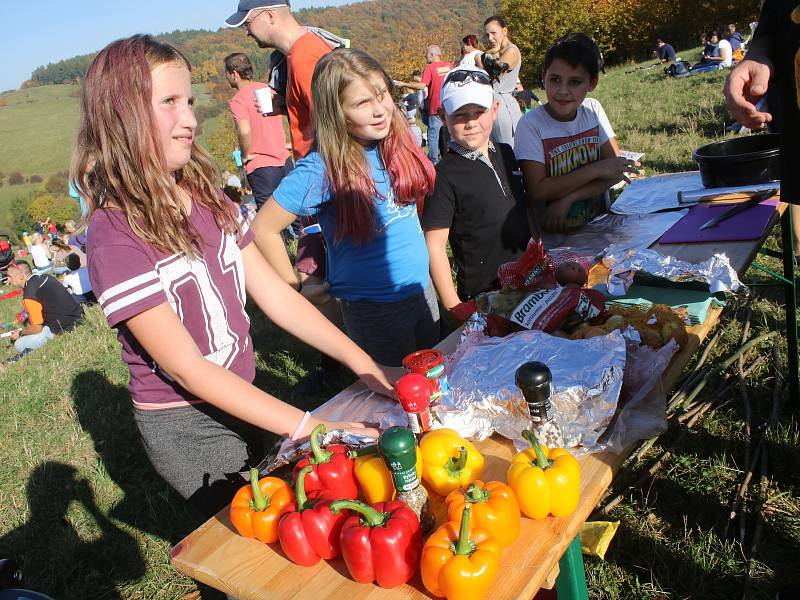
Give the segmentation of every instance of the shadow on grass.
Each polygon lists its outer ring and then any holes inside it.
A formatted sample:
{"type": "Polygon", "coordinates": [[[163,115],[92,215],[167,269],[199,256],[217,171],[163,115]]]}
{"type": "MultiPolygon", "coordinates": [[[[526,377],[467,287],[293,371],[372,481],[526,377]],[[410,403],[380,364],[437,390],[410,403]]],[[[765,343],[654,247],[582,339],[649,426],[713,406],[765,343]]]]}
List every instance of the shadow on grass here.
{"type": "Polygon", "coordinates": [[[140,442],[137,426],[134,421],[130,394],[125,387],[113,384],[100,371],[84,371],[73,378],[71,393],[80,425],[91,436],[95,449],[112,481],[123,490],[123,496],[111,510],[110,515],[132,526],[166,540],[173,545],[200,523],[201,519],[176,492],[172,490],[155,471],[150,463],[140,442]]]}
{"type": "Polygon", "coordinates": [[[674,549],[666,542],[651,536],[644,536],[635,530],[626,526],[623,521],[617,536],[622,542],[613,545],[606,557],[607,561],[646,581],[651,581],[677,598],[727,599],[741,596],[742,582],[740,578],[732,574],[727,574],[703,564],[699,561],[688,556],[684,549],[674,549]]]}
{"type": "Polygon", "coordinates": [[[30,516],[26,523],[0,538],[0,549],[4,554],[10,551],[20,563],[26,578],[26,585],[58,598],[121,598],[116,589],[118,584],[138,579],[145,575],[146,565],[134,537],[114,524],[97,506],[89,482],[79,476],[75,467],[56,461],[47,461],[37,466],[31,474],[26,487],[30,516]],[[93,518],[99,533],[92,542],[85,541],[84,524],[69,517],[68,512],[73,501],[79,503],[93,518]]]}
{"type": "MultiPolygon", "coordinates": [[[[158,475],[149,461],[142,446],[134,419],[131,398],[127,388],[111,383],[101,371],[86,371],[76,375],[72,382],[71,393],[80,425],[89,435],[110,479],[122,490],[123,496],[109,512],[110,516],[144,532],[165,540],[173,546],[205,520],[158,475]]],[[[131,551],[117,553],[117,562],[122,565],[132,560],[133,555],[140,557],[135,543],[131,551]]],[[[225,597],[217,591],[198,583],[203,598],[211,600],[225,597]]]]}
{"type": "MultiPolygon", "coordinates": [[[[747,567],[739,546],[721,539],[729,519],[729,493],[719,494],[716,487],[722,483],[714,478],[714,466],[699,465],[700,460],[726,455],[742,457],[744,441],[714,435],[700,429],[682,440],[669,463],[675,465],[683,464],[684,473],[665,466],[657,477],[640,491],[643,499],[632,499],[638,519],[644,513],[655,520],[657,532],[646,536],[632,528],[623,526],[625,532],[621,536],[617,564],[624,569],[639,568],[650,574],[651,579],[678,597],[726,598],[732,595],[740,595],[747,567]]],[[[800,547],[796,526],[791,523],[793,517],[787,513],[782,522],[780,512],[768,511],[757,559],[764,567],[756,568],[748,598],[771,598],[775,588],[793,582],[796,577],[796,560],[800,547]]],[[[797,488],[798,478],[793,468],[799,456],[797,448],[781,443],[769,443],[771,484],[782,490],[797,488]]],[[[754,506],[740,508],[738,518],[730,523],[729,540],[738,539],[741,521],[744,516],[747,525],[745,547],[750,547],[755,526],[754,506]]],[[[631,471],[629,475],[633,481],[649,464],[643,464],[641,468],[631,471]]],[[[731,492],[734,485],[721,484],[731,492]]]]}

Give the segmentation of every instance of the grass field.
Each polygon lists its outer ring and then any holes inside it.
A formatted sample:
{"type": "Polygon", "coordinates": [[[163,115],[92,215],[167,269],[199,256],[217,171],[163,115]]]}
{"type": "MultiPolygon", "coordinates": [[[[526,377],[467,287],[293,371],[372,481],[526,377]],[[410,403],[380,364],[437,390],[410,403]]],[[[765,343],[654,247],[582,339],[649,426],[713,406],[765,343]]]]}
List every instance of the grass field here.
{"type": "Polygon", "coordinates": [[[78,125],[79,111],[79,86],[71,84],[64,84],[31,88],[3,95],[8,105],[0,108],[0,139],[4,140],[0,148],[0,168],[6,175],[17,170],[25,176],[36,174],[45,178],[49,174],[69,169],[69,159],[78,125]]]}
{"type": "MultiPolygon", "coordinates": [[[[155,475],[137,439],[126,382],[127,377],[114,336],[96,307],[88,311],[85,323],[0,374],[0,449],[5,461],[0,473],[0,557],[13,556],[23,564],[30,587],[60,598],[181,598],[197,589],[194,582],[176,573],[168,563],[168,548],[198,524],[197,516],[155,475]]],[[[641,461],[631,461],[616,479],[612,494],[623,493],[625,498],[606,519],[622,522],[604,561],[590,557],[585,560],[591,599],[694,598],[743,597],[748,569],[746,553],[755,527],[754,497],[747,500],[747,531],[742,545],[737,521],[734,536],[723,539],[728,501],[743,475],[745,439],[742,410],[735,387],[680,442],[655,476],[642,484],[636,482],[655,456],[678,439],[680,428],[667,432],[641,461]]],[[[643,163],[648,173],[692,169],[691,150],[706,141],[723,136],[726,118],[721,96],[724,74],[712,73],[681,80],[662,80],[655,70],[628,74],[621,67],[604,76],[594,96],[601,100],[625,149],[647,153],[643,163]]],[[[776,586],[798,577],[797,560],[800,555],[800,432],[797,407],[784,407],[778,426],[768,435],[769,464],[764,533],[747,588],[747,597],[772,599],[776,586]]],[[[274,327],[256,311],[251,311],[257,359],[257,385],[289,400],[294,385],[317,360],[314,353],[274,327]]],[[[748,365],[764,355],[768,359],[750,375],[748,386],[755,428],[769,415],[773,381],[769,343],[752,352],[748,365]]],[[[722,338],[710,355],[711,383],[699,398],[713,397],[722,359],[738,346],[744,311],[743,302],[734,302],[721,327],[722,338]]],[[[753,334],[784,328],[782,297],[767,291],[753,301],[753,334]]],[[[315,406],[350,381],[344,376],[320,396],[292,400],[303,407],[315,406]]],[[[9,320],[19,309],[18,299],[0,301],[0,322],[9,320]]],[[[218,597],[212,591],[201,589],[202,598],[218,597]]],[[[753,268],[746,279],[763,277],[753,268]]],[[[8,356],[11,350],[1,349],[0,358],[8,356]]],[[[775,270],[775,260],[763,261],[775,270]]]]}
{"type": "MultiPolygon", "coordinates": [[[[5,177],[18,170],[26,179],[32,175],[39,175],[45,182],[50,174],[69,170],[70,157],[78,128],[79,114],[79,86],[71,84],[41,86],[8,93],[1,95],[7,104],[0,107],[0,170],[5,177]]],[[[41,188],[41,184],[8,185],[4,178],[0,193],[0,225],[8,211],[11,201],[18,197],[26,197],[41,188]]],[[[198,106],[213,102],[204,84],[195,84],[193,88],[198,106]]]]}

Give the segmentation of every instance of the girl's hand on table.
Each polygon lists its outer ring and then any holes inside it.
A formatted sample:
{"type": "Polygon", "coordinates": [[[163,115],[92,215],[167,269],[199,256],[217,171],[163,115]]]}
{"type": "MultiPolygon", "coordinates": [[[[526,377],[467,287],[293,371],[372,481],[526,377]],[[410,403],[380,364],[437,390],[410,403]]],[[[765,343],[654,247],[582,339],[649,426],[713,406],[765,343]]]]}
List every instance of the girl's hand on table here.
{"type": "Polygon", "coordinates": [[[394,399],[396,399],[396,394],[394,389],[394,385],[397,379],[406,372],[402,367],[387,367],[376,365],[378,370],[360,374],[361,380],[375,393],[394,399]]]}

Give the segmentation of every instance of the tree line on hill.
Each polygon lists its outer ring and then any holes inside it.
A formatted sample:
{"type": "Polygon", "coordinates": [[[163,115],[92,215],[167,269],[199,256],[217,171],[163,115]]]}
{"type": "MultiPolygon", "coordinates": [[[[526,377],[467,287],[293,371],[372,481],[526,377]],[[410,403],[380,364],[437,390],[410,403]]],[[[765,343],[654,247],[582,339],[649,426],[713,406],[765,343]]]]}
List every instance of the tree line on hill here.
{"type": "MultiPolygon", "coordinates": [[[[424,49],[427,44],[438,43],[443,47],[446,56],[456,57],[461,38],[468,33],[480,34],[483,20],[488,16],[497,12],[499,6],[497,0],[459,0],[443,3],[432,0],[377,0],[343,6],[300,10],[296,17],[303,24],[321,27],[352,41],[352,46],[366,50],[379,59],[394,77],[407,77],[410,71],[424,66],[424,49]]],[[[242,29],[221,29],[215,32],[203,31],[178,31],[157,35],[159,39],[175,44],[188,58],[193,68],[193,82],[198,83],[224,81],[222,73],[222,59],[231,52],[242,51],[250,56],[257,78],[265,78],[269,52],[256,47],[242,29]]],[[[80,80],[95,54],[74,57],[39,67],[34,70],[26,86],[68,83],[80,80]]]]}
{"type": "Polygon", "coordinates": [[[664,37],[678,50],[700,46],[700,35],[710,30],[722,29],[728,23],[736,24],[740,30],[749,31],[749,23],[758,19],[760,0],[672,0],[668,3],[646,0],[546,0],[501,0],[501,10],[508,20],[511,35],[524,57],[521,78],[531,85],[540,81],[542,58],[552,41],[571,31],[583,31],[597,40],[608,64],[618,64],[633,60],[644,60],[653,56],[656,37],[664,37]]]}
{"type": "Polygon", "coordinates": [[[67,173],[63,171],[44,178],[38,175],[30,175],[27,179],[18,172],[12,172],[7,176],[0,172],[0,186],[4,178],[6,185],[39,184],[36,188],[18,195],[12,199],[9,208],[0,222],[0,234],[9,235],[14,241],[19,241],[22,231],[32,231],[35,223],[50,219],[59,225],[71,219],[76,219],[81,215],[78,203],[67,195],[67,173]]]}
{"type": "MultiPolygon", "coordinates": [[[[470,32],[481,37],[483,19],[500,11],[508,19],[511,38],[519,45],[523,55],[523,80],[529,85],[538,85],[543,53],[553,40],[569,31],[584,31],[599,41],[608,64],[644,59],[652,55],[655,36],[666,37],[677,49],[697,46],[700,33],[731,22],[743,28],[758,15],[758,0],[674,0],[669,3],[635,0],[458,0],[444,3],[438,0],[375,0],[342,6],[299,10],[296,16],[301,23],[318,26],[351,40],[353,47],[365,49],[381,61],[393,77],[407,78],[411,70],[424,67],[424,47],[433,42],[443,47],[445,57],[457,58],[461,38],[470,32]]],[[[258,78],[264,79],[269,52],[257,48],[241,29],[221,29],[215,32],[197,30],[175,31],[157,36],[178,46],[192,63],[194,83],[222,81],[221,63],[225,55],[235,51],[243,51],[250,55],[258,78]]],[[[42,66],[33,71],[29,86],[77,81],[81,78],[94,55],[82,55],[42,66]]]]}

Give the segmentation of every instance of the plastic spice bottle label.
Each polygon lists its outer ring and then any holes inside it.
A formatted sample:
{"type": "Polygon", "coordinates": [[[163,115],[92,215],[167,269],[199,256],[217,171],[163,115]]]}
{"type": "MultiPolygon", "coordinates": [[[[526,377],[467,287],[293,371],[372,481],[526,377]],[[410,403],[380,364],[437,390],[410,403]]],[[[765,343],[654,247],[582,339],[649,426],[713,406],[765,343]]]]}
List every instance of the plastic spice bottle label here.
{"type": "Polygon", "coordinates": [[[417,475],[416,465],[409,469],[405,469],[400,461],[389,461],[388,466],[391,473],[395,488],[398,492],[407,491],[411,491],[421,484],[417,475]]]}

